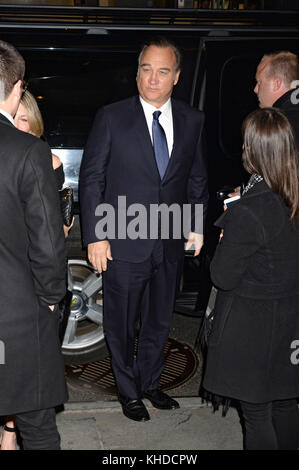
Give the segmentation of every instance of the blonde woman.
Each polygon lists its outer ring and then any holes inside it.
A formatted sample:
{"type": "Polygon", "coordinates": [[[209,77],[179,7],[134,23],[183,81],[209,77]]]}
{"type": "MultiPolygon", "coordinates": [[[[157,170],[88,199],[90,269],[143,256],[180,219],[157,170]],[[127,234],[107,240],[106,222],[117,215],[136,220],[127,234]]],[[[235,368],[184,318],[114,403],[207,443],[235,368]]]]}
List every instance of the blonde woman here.
{"type": "MultiPolygon", "coordinates": [[[[42,117],[39,108],[35,99],[33,95],[27,90],[26,90],[23,95],[16,114],[14,118],[15,125],[19,130],[33,134],[37,137],[41,137],[44,132],[44,126],[42,117]]],[[[52,165],[55,173],[58,189],[61,189],[64,183],[64,177],[63,166],[61,161],[58,156],[52,154],[52,165]]],[[[68,235],[68,233],[73,224],[69,227],[64,225],[64,231],[66,238],[68,235]]]]}
{"type": "MultiPolygon", "coordinates": [[[[39,138],[44,134],[44,126],[42,117],[36,101],[32,94],[27,89],[23,95],[16,114],[14,118],[15,126],[20,130],[34,135],[39,138]]],[[[1,450],[16,450],[16,430],[13,416],[8,418],[4,426],[0,440],[1,450]]],[[[58,190],[62,188],[64,181],[64,175],[62,162],[56,155],[52,154],[52,165],[55,172],[58,190]]],[[[73,224],[69,227],[63,225],[65,236],[67,237],[69,231],[73,224]]]]}

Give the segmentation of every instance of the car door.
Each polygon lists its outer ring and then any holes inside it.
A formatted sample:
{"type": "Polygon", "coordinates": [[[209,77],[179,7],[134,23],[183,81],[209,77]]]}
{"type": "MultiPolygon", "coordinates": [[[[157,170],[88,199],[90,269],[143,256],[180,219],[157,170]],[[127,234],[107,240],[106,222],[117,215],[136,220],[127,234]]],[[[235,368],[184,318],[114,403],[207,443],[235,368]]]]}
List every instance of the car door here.
{"type": "Polygon", "coordinates": [[[264,54],[280,50],[287,50],[299,55],[299,44],[298,37],[295,32],[291,34],[281,28],[280,33],[256,33],[248,30],[239,36],[228,33],[218,33],[215,37],[211,31],[211,35],[200,39],[198,71],[193,87],[192,104],[205,112],[206,120],[206,139],[207,143],[209,184],[210,197],[204,247],[199,259],[185,258],[185,267],[181,290],[176,309],[182,313],[201,317],[206,308],[212,284],[209,275],[209,265],[219,238],[219,230],[214,226],[214,222],[223,211],[223,202],[217,199],[217,191],[224,186],[234,187],[246,182],[249,176],[243,169],[241,157],[242,143],[241,129],[243,119],[252,111],[258,107],[258,101],[254,92],[256,67],[264,54]]]}

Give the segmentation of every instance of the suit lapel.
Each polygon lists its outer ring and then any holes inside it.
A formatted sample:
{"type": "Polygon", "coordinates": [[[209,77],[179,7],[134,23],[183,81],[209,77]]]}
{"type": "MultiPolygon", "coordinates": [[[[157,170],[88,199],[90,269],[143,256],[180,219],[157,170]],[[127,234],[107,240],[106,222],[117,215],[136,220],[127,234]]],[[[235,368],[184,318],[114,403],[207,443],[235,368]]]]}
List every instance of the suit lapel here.
{"type": "Polygon", "coordinates": [[[136,97],[135,105],[134,120],[132,126],[135,131],[136,138],[142,150],[142,155],[145,161],[151,167],[151,171],[153,174],[156,173],[157,177],[160,178],[159,172],[157,166],[152,144],[151,138],[149,132],[146,120],[142,106],[140,102],[139,96],[136,97]]]}
{"type": "Polygon", "coordinates": [[[180,149],[182,142],[184,117],[183,113],[179,112],[177,102],[171,98],[172,111],[173,125],[173,135],[174,139],[173,144],[173,148],[171,154],[170,160],[167,167],[165,174],[162,181],[168,176],[175,167],[177,159],[179,158],[181,153],[180,149]],[[180,135],[181,139],[178,139],[180,135]]]}

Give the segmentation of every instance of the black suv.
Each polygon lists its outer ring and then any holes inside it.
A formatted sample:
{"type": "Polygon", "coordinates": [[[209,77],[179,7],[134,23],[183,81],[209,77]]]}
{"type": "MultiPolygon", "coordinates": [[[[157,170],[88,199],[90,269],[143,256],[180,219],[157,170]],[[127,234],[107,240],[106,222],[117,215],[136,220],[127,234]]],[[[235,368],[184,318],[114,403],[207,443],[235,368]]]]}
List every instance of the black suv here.
{"type": "MultiPolygon", "coordinates": [[[[205,111],[208,158],[210,199],[204,249],[199,257],[186,256],[179,298],[175,309],[183,314],[200,316],[205,310],[210,290],[209,266],[219,235],[212,223],[222,211],[222,202],[216,196],[217,191],[224,186],[232,187],[247,179],[241,164],[241,122],[248,113],[257,107],[257,100],[253,92],[255,84],[255,69],[262,55],[275,50],[288,50],[299,54],[299,41],[298,12],[178,10],[52,7],[0,7],[1,39],[11,42],[18,48],[26,60],[29,89],[36,97],[45,121],[45,137],[52,149],[63,161],[67,185],[72,185],[78,203],[78,177],[83,148],[96,111],[100,106],[137,94],[136,84],[137,58],[140,47],[148,38],[158,34],[172,39],[182,50],[184,59],[180,80],[173,95],[205,111]]],[[[79,208],[77,203],[75,225],[68,240],[69,256],[69,287],[73,293],[72,305],[63,345],[63,352],[67,362],[82,363],[101,358],[106,352],[102,321],[102,280],[86,261],[86,254],[81,245],[79,208]]]]}

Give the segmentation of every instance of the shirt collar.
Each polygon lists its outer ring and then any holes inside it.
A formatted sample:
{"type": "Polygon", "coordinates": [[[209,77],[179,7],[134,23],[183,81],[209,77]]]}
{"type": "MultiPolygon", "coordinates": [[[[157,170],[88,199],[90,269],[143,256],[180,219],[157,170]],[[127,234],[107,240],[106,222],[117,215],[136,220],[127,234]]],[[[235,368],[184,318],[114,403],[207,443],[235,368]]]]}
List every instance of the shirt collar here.
{"type": "Polygon", "coordinates": [[[171,116],[171,98],[168,99],[167,102],[162,105],[159,109],[147,102],[140,96],[139,95],[140,101],[145,111],[146,112],[152,115],[156,110],[161,111],[165,117],[170,118],[171,116]]]}
{"type": "Polygon", "coordinates": [[[4,110],[0,108],[0,114],[4,115],[11,123],[15,126],[13,118],[9,113],[4,110]]]}

